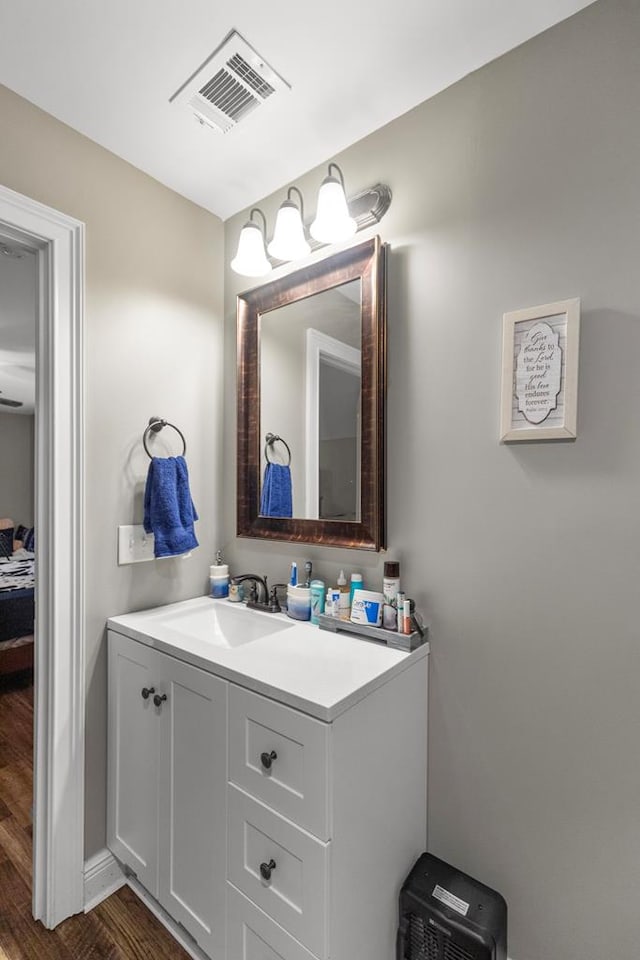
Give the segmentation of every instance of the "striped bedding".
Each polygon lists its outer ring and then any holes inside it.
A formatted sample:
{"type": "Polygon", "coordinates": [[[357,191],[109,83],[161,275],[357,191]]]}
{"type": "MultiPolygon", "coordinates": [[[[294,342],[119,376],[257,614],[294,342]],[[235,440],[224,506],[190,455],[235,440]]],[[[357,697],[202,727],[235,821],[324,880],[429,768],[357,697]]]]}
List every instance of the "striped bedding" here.
{"type": "Polygon", "coordinates": [[[33,588],[35,584],[34,573],[34,556],[23,550],[18,550],[9,558],[0,558],[0,591],[6,591],[20,589],[33,588]]]}
{"type": "Polygon", "coordinates": [[[34,629],[34,555],[24,550],[18,550],[9,558],[0,558],[0,644],[17,637],[31,635],[34,629]]]}

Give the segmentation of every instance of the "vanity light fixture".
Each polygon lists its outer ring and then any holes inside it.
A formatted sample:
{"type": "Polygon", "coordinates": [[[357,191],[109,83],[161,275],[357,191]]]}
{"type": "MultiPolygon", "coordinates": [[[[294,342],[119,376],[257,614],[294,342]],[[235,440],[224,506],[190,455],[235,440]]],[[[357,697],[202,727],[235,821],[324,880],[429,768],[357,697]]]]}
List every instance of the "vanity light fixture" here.
{"type": "Polygon", "coordinates": [[[272,266],[266,255],[265,246],[265,240],[267,228],[266,218],[261,208],[253,208],[250,213],[250,218],[244,225],[240,234],[236,256],[230,263],[232,270],[241,275],[251,277],[261,277],[272,270],[272,266]],[[254,214],[259,214],[262,218],[264,224],[263,228],[253,220],[254,214]]]}
{"type": "Polygon", "coordinates": [[[268,258],[283,262],[301,259],[320,246],[347,240],[357,232],[379,222],[390,206],[392,195],[388,185],[378,183],[361,191],[346,200],[343,173],[336,163],[332,162],[328,166],[328,174],[323,181],[319,190],[316,216],[310,227],[311,242],[306,238],[304,220],[304,200],[301,192],[295,185],[288,188],[287,197],[278,210],[274,234],[265,251],[267,228],[265,214],[258,208],[253,208],[241,231],[236,256],[231,262],[231,268],[242,276],[259,277],[271,272],[272,266],[268,258]],[[264,224],[263,228],[253,221],[254,214],[260,214],[264,224]],[[292,199],[292,192],[298,195],[299,205],[292,199]]]}
{"type": "Polygon", "coordinates": [[[343,174],[338,165],[332,162],[328,168],[328,174],[323,181],[319,191],[318,197],[316,217],[310,228],[311,236],[320,243],[334,243],[348,239],[357,232],[357,223],[350,215],[345,194],[343,174]],[[338,177],[332,175],[332,168],[337,171],[338,177]]]}
{"type": "Polygon", "coordinates": [[[287,199],[283,202],[278,210],[273,238],[268,246],[268,253],[276,259],[283,261],[295,260],[305,257],[311,252],[311,248],[305,237],[304,228],[304,202],[300,190],[292,185],[287,192],[287,199]],[[298,194],[300,206],[298,207],[291,197],[292,191],[298,194]]]}

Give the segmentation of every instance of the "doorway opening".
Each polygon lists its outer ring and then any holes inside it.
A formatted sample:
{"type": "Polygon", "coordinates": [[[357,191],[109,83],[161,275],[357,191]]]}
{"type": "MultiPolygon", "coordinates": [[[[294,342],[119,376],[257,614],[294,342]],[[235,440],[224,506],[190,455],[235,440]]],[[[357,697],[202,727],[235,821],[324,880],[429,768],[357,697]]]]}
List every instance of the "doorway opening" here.
{"type": "Polygon", "coordinates": [[[35,504],[34,487],[35,465],[35,344],[37,309],[37,267],[36,250],[0,233],[0,449],[3,453],[0,474],[0,860],[12,858],[22,869],[12,873],[10,866],[5,867],[4,883],[10,882],[24,894],[31,888],[33,749],[33,683],[35,611],[35,504]]]}
{"type": "MultiPolygon", "coordinates": [[[[13,746],[29,753],[30,710],[34,710],[32,915],[50,929],[84,907],[84,693],[83,434],[83,360],[82,337],[84,275],[84,224],[0,185],[0,239],[11,249],[31,251],[36,273],[35,363],[34,521],[29,541],[18,548],[33,554],[37,604],[33,625],[34,707],[25,688],[12,704],[21,731],[13,746]]],[[[22,866],[27,872],[30,810],[28,800],[28,759],[22,759],[22,777],[11,801],[16,822],[24,825],[22,866]]],[[[15,521],[23,528],[22,535],[30,529],[22,521],[15,521]]],[[[17,632],[23,632],[26,623],[17,623],[17,632]]]]}

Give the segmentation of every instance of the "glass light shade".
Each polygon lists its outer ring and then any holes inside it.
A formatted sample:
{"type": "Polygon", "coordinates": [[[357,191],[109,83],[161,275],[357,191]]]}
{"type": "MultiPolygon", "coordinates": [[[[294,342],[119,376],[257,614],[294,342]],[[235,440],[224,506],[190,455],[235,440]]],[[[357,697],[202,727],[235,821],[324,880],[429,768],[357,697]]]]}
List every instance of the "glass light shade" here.
{"type": "Polygon", "coordinates": [[[231,262],[231,268],[240,275],[251,277],[259,277],[271,271],[272,267],[266,256],[262,231],[258,225],[252,221],[248,221],[243,227],[240,234],[236,256],[231,262]]]}
{"type": "Polygon", "coordinates": [[[268,246],[268,251],[271,256],[279,260],[286,261],[298,259],[307,256],[310,252],[310,246],[305,237],[300,211],[293,201],[285,200],[280,207],[277,215],[273,238],[268,246]]]}
{"type": "Polygon", "coordinates": [[[320,243],[333,243],[348,239],[357,232],[357,222],[350,216],[344,190],[340,182],[334,177],[329,176],[324,179],[319,191],[316,217],[310,228],[311,236],[320,243]]]}

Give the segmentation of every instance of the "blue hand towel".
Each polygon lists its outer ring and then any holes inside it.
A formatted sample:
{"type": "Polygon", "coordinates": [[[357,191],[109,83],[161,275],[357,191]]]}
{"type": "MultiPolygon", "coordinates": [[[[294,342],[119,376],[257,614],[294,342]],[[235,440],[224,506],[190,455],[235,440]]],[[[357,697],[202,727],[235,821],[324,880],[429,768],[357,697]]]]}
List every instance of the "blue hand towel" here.
{"type": "Polygon", "coordinates": [[[290,466],[268,462],[265,469],[260,510],[261,516],[292,518],[292,487],[290,466]]]}
{"type": "Polygon", "coordinates": [[[198,517],[190,492],[187,465],[183,456],[164,458],[152,457],[147,477],[144,500],[144,528],[146,532],[154,534],[154,554],[156,558],[175,556],[185,553],[199,545],[194,530],[194,522],[198,517]]]}

